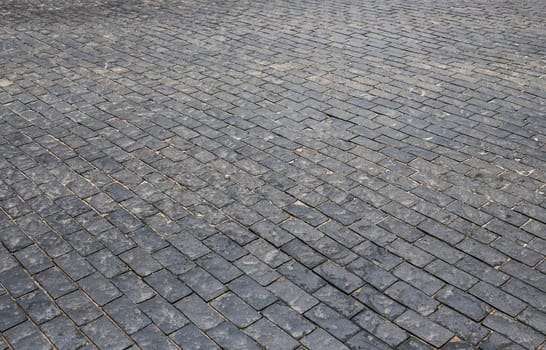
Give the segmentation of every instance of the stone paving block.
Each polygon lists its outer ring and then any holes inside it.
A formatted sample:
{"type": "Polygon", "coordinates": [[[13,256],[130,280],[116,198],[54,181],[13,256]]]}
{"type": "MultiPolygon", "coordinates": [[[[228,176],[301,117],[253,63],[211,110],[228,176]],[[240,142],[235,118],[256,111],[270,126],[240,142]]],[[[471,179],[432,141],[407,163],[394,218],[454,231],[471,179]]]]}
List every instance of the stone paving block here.
{"type": "Polygon", "coordinates": [[[150,275],[144,279],[147,284],[153,288],[163,297],[169,302],[171,303],[175,302],[185,296],[189,295],[192,291],[173,274],[165,269],[162,269],[150,275]]]}
{"type": "MultiPolygon", "coordinates": [[[[520,281],[516,279],[512,279],[500,288],[505,291],[517,297],[530,305],[540,309],[546,309],[546,295],[540,290],[530,285],[520,281]]],[[[513,300],[510,297],[509,300],[513,300]]]]}
{"type": "Polygon", "coordinates": [[[454,264],[461,259],[464,255],[463,253],[453,248],[449,245],[433,237],[425,236],[417,241],[415,244],[416,246],[437,257],[451,264],[454,264]]]}
{"type": "Polygon", "coordinates": [[[440,260],[435,260],[430,264],[426,266],[425,270],[454,286],[455,286],[463,290],[467,290],[476,283],[478,282],[478,279],[470,275],[465,272],[458,269],[440,260]]]}
{"type": "Polygon", "coordinates": [[[432,220],[427,219],[419,224],[418,228],[426,233],[446,242],[453,246],[462,240],[464,236],[458,232],[453,230],[446,226],[432,220]]]}
{"type": "Polygon", "coordinates": [[[509,276],[499,271],[476,259],[470,256],[466,256],[456,264],[457,267],[478,278],[495,286],[500,286],[509,279],[509,276]]]}
{"type": "Polygon", "coordinates": [[[245,248],[252,254],[261,260],[265,263],[273,268],[277,267],[290,259],[288,256],[266,241],[262,239],[258,239],[246,245],[245,248]]]}
{"type": "Polygon", "coordinates": [[[365,310],[353,318],[353,321],[357,323],[362,329],[369,332],[386,343],[393,347],[395,347],[404,341],[408,337],[407,333],[393,323],[383,318],[370,310],[365,310]]]}
{"type": "Polygon", "coordinates": [[[379,314],[391,320],[395,318],[405,311],[407,307],[405,307],[396,301],[372,287],[367,285],[352,294],[365,305],[379,314]]]}
{"type": "Polygon", "coordinates": [[[87,256],[101,249],[104,245],[89,233],[83,230],[79,230],[64,237],[67,241],[76,251],[76,252],[82,256],[87,256]]]}
{"type": "Polygon", "coordinates": [[[398,281],[386,290],[385,289],[385,294],[404,305],[426,316],[430,315],[437,307],[439,303],[429,296],[417,289],[402,281],[398,281]]]}
{"type": "Polygon", "coordinates": [[[244,328],[260,318],[260,315],[255,310],[234,294],[228,292],[215,299],[209,304],[225,316],[229,320],[239,328],[244,328]]]}
{"type": "MultiPolygon", "coordinates": [[[[213,309],[201,299],[195,295],[191,295],[177,302],[175,306],[180,310],[195,324],[202,330],[208,330],[220,324],[223,320],[221,316],[213,309]]],[[[234,318],[237,315],[233,314],[234,318]]]]}
{"type": "Polygon", "coordinates": [[[87,261],[91,263],[99,272],[107,278],[111,278],[124,272],[128,269],[126,265],[117,257],[113,255],[110,251],[106,250],[101,250],[97,252],[92,254],[87,257],[87,261]]]}
{"type": "Polygon", "coordinates": [[[439,347],[446,343],[454,334],[448,330],[434,323],[415,312],[408,309],[404,314],[400,315],[395,321],[396,324],[405,329],[412,329],[413,333],[417,334],[418,336],[434,346],[439,347]]]}
{"type": "MultiPolygon", "coordinates": [[[[124,252],[134,247],[135,246],[134,242],[129,239],[126,234],[115,228],[113,229],[105,229],[100,232],[95,234],[96,238],[114,254],[119,254],[124,252]]],[[[89,229],[88,230],[93,234],[93,230],[89,229]]]]}
{"type": "Polygon", "coordinates": [[[296,202],[286,207],[285,209],[288,213],[297,218],[302,220],[306,223],[314,227],[315,227],[327,221],[327,217],[322,214],[317,210],[305,205],[305,204],[300,202],[296,202]]]}
{"type": "Polygon", "coordinates": [[[542,333],[536,331],[529,327],[502,314],[491,314],[484,321],[484,325],[506,336],[510,339],[527,349],[534,349],[544,342],[546,338],[542,333]]]}
{"type": "Polygon", "coordinates": [[[200,257],[210,252],[210,249],[203,244],[197,239],[190,235],[183,232],[174,236],[168,238],[168,241],[176,248],[192,260],[200,257]]]}
{"type": "Polygon", "coordinates": [[[177,349],[177,348],[157,327],[153,325],[149,325],[139,331],[133,335],[133,338],[138,345],[142,349],[172,350],[177,349]]]}
{"type": "Polygon", "coordinates": [[[298,313],[293,310],[289,307],[279,303],[271,305],[262,311],[262,314],[278,326],[295,338],[299,338],[311,332],[316,326],[298,313]]]}
{"type": "Polygon", "coordinates": [[[82,290],[86,292],[97,304],[102,306],[107,303],[120,296],[121,293],[114,284],[107,279],[103,276],[96,272],[95,273],[79,281],[78,284],[82,290]]]}
{"type": "Polygon", "coordinates": [[[488,335],[488,330],[464,316],[447,307],[443,307],[430,316],[431,320],[447,328],[469,343],[475,345],[479,343],[484,337],[488,335]]]}
{"type": "Polygon", "coordinates": [[[125,297],[121,297],[104,306],[104,310],[127,334],[132,334],[151,323],[151,322],[137,307],[132,301],[125,297]]]}
{"type": "MultiPolygon", "coordinates": [[[[215,253],[210,253],[196,260],[196,263],[212,275],[221,282],[226,283],[235,279],[243,274],[243,272],[223,258],[215,253]]],[[[249,255],[247,259],[253,259],[249,255]]],[[[270,273],[266,273],[267,276],[271,275],[270,273]]],[[[265,278],[266,281],[269,278],[265,278]]]]}
{"type": "Polygon", "coordinates": [[[139,303],[148,299],[155,295],[154,291],[135,274],[132,272],[128,272],[111,279],[115,285],[121,292],[135,303],[139,303]]]}
{"type": "Polygon", "coordinates": [[[105,317],[101,317],[96,320],[82,327],[83,332],[97,345],[99,349],[123,349],[131,345],[130,339],[118,328],[109,320],[105,317]]]}
{"type": "Polygon", "coordinates": [[[238,259],[247,254],[249,254],[237,244],[228,238],[222,235],[215,235],[210,237],[203,241],[203,243],[223,257],[229,261],[233,261],[238,259]]]}
{"type": "Polygon", "coordinates": [[[495,267],[501,265],[508,260],[508,257],[499,251],[487,245],[482,244],[479,242],[469,238],[467,238],[459,243],[456,247],[466,253],[475,257],[476,258],[485,262],[491,266],[495,267]]]}
{"type": "Polygon", "coordinates": [[[195,265],[188,257],[184,256],[180,251],[173,247],[170,246],[155,252],[152,255],[160,264],[169,270],[173,273],[178,275],[183,273],[192,269],[195,265]]]}
{"type": "Polygon", "coordinates": [[[29,273],[34,274],[44,270],[52,266],[50,259],[41,251],[34,245],[31,245],[15,253],[15,256],[19,261],[29,272],[29,273]]]}
{"type": "Polygon", "coordinates": [[[502,237],[492,243],[491,246],[495,248],[514,259],[523,263],[529,266],[533,266],[541,260],[544,256],[533,251],[511,240],[502,237]]]}
{"type": "Polygon", "coordinates": [[[241,349],[260,349],[260,346],[256,342],[246,335],[239,330],[233,325],[227,322],[223,322],[212,329],[208,331],[208,335],[217,343],[224,349],[230,350],[241,349]]]}
{"type": "MultiPolygon", "coordinates": [[[[217,226],[218,231],[222,233],[240,245],[244,245],[256,239],[256,236],[253,232],[253,230],[250,230],[243,226],[233,221],[229,221],[222,223],[217,226]]],[[[250,227],[255,228],[259,229],[264,222],[264,221],[261,221],[250,227]]]]}
{"type": "Polygon", "coordinates": [[[340,265],[346,265],[357,258],[358,256],[350,250],[329,237],[324,236],[316,241],[310,243],[311,247],[315,249],[322,254],[336,263],[340,265]]]}
{"type": "Polygon", "coordinates": [[[56,348],[62,350],[77,349],[88,343],[88,341],[78,329],[66,317],[60,316],[40,325],[40,328],[51,341],[56,348]]]}
{"type": "Polygon", "coordinates": [[[369,333],[365,331],[361,331],[347,341],[346,344],[352,349],[366,349],[371,348],[381,350],[388,350],[392,348],[385,343],[380,340],[369,333]]]}
{"type": "Polygon", "coordinates": [[[503,311],[507,313],[512,316],[519,314],[526,306],[524,302],[484,282],[480,282],[470,289],[469,292],[473,295],[498,309],[503,311]]]}
{"type": "Polygon", "coordinates": [[[280,276],[277,272],[255,257],[251,255],[248,255],[235,262],[235,266],[239,267],[245,274],[251,277],[255,280],[262,285],[267,285],[278,278],[280,276]]]}
{"type": "Polygon", "coordinates": [[[326,282],[312,271],[308,269],[302,265],[294,261],[290,261],[277,268],[278,272],[283,275],[301,288],[305,290],[310,293],[312,293],[325,284],[326,282]]]}
{"type": "Polygon", "coordinates": [[[56,301],[59,306],[70,318],[75,324],[79,326],[97,318],[102,314],[99,308],[80,290],[77,290],[60,298],[56,301]]]}
{"type": "Polygon", "coordinates": [[[313,350],[324,350],[333,348],[343,350],[348,349],[344,344],[333,337],[325,331],[321,329],[316,329],[315,331],[308,335],[304,337],[301,341],[308,349],[313,350]]]}
{"type": "Polygon", "coordinates": [[[16,326],[4,332],[3,335],[8,342],[13,348],[20,349],[30,349],[47,350],[52,349],[51,345],[47,341],[43,335],[39,331],[32,323],[27,321],[16,326]]]}
{"type": "Polygon", "coordinates": [[[393,217],[387,217],[386,219],[378,223],[379,226],[401,238],[407,241],[412,242],[416,241],[419,237],[423,236],[423,232],[419,230],[413,226],[407,224],[393,217]]]}
{"type": "Polygon", "coordinates": [[[46,294],[39,290],[27,294],[19,298],[18,299],[18,303],[36,324],[40,324],[49,320],[59,315],[60,313],[59,309],[56,306],[49,298],[46,294]]]}
{"type": "Polygon", "coordinates": [[[273,283],[269,286],[267,288],[277,297],[285,302],[292,308],[298,312],[303,313],[305,312],[318,303],[318,301],[311,295],[300,288],[296,285],[285,278],[281,278],[273,283]]]}
{"type": "Polygon", "coordinates": [[[161,269],[161,265],[147,252],[141,248],[137,247],[128,251],[119,256],[127,264],[138,274],[141,276],[146,276],[160,269],[161,269]]]}
{"type": "Polygon", "coordinates": [[[0,330],[3,332],[16,325],[26,320],[26,317],[21,308],[17,305],[15,301],[11,299],[8,295],[0,296],[0,330]]]}
{"type": "MultiPolygon", "coordinates": [[[[32,240],[21,230],[15,226],[11,226],[3,229],[3,234],[0,240],[6,247],[9,251],[14,252],[32,244],[32,240]]],[[[2,263],[3,269],[9,268],[9,264],[5,263],[9,260],[8,255],[5,255],[3,247],[0,251],[3,259],[8,259],[2,263]]]]}
{"type": "Polygon", "coordinates": [[[304,222],[300,220],[296,219],[291,219],[282,223],[281,227],[289,233],[303,241],[307,242],[316,240],[322,237],[323,235],[321,232],[304,222]]]}
{"type": "Polygon", "coordinates": [[[246,328],[245,332],[257,341],[261,345],[268,349],[293,349],[299,346],[299,342],[292,338],[282,330],[266,319],[263,318],[246,328]]]}
{"type": "Polygon", "coordinates": [[[397,349],[404,350],[430,350],[433,348],[421,341],[416,339],[416,338],[411,337],[400,345],[397,349]]]}
{"type": "Polygon", "coordinates": [[[37,287],[35,283],[21,267],[17,266],[9,270],[0,273],[0,282],[3,286],[12,296],[17,297],[27,293],[36,289],[37,287]]]}
{"type": "Polygon", "coordinates": [[[261,286],[256,282],[247,276],[241,276],[228,284],[229,289],[254,308],[260,310],[273,303],[277,300],[273,294],[267,289],[261,286]]]}
{"type": "Polygon", "coordinates": [[[492,333],[480,346],[485,350],[489,350],[501,348],[507,348],[517,350],[521,350],[525,349],[525,348],[515,343],[509,339],[502,335],[498,333],[492,333]]]}
{"type": "Polygon", "coordinates": [[[313,296],[331,307],[345,316],[345,317],[350,318],[363,309],[363,305],[356,300],[350,296],[329,285],[325,285],[315,292],[313,296]]]}
{"type": "MultiPolygon", "coordinates": [[[[393,274],[397,277],[413,286],[418,289],[429,295],[435,294],[438,290],[444,286],[444,283],[430,274],[417,268],[410,264],[402,263],[393,270],[393,274]]],[[[427,268],[430,266],[429,264],[427,268]]]]}
{"type": "Polygon", "coordinates": [[[179,276],[179,277],[187,286],[198,294],[207,301],[212,299],[223,293],[227,288],[219,281],[206,271],[198,267],[193,269],[179,276]]]}
{"type": "Polygon", "coordinates": [[[522,264],[512,260],[509,261],[501,267],[501,270],[518,279],[524,281],[524,282],[537,288],[544,292],[546,289],[544,282],[546,282],[546,275],[540,271],[533,270],[522,264]]]}
{"type": "Polygon", "coordinates": [[[16,322],[3,331],[0,348],[110,348],[111,341],[123,348],[292,348],[459,349],[536,348],[541,334],[546,290],[544,182],[544,86],[542,66],[544,2],[530,2],[518,7],[482,2],[443,1],[391,3],[347,0],[286,2],[184,1],[127,3],[109,7],[94,0],[79,4],[57,0],[53,12],[37,0],[3,3],[0,36],[6,38],[0,59],[3,69],[0,91],[0,298],[25,303],[27,322],[8,306],[16,322]],[[186,300],[201,300],[197,305],[224,313],[204,329],[198,327],[199,312],[184,304],[193,319],[173,306],[186,300]],[[127,322],[133,303],[154,323],[127,322]],[[335,321],[356,323],[358,330],[342,334],[335,321]],[[233,305],[243,305],[244,315],[255,315],[246,321],[239,319],[233,305]],[[37,311],[55,304],[60,310],[52,313],[37,311]]]}
{"type": "Polygon", "coordinates": [[[476,321],[482,320],[490,311],[490,307],[485,303],[479,300],[475,297],[454,287],[449,286],[444,288],[436,295],[436,299],[476,321]]]}
{"type": "Polygon", "coordinates": [[[138,304],[138,308],[148,316],[156,326],[160,328],[164,333],[169,334],[179,329],[190,322],[176,309],[176,308],[159,296],[152,297],[153,298],[138,304]]]}
{"type": "Polygon", "coordinates": [[[35,238],[37,243],[50,257],[55,258],[60,256],[72,250],[69,244],[62,238],[54,232],[47,232],[35,238]]]}
{"type": "Polygon", "coordinates": [[[352,248],[353,251],[358,254],[362,257],[366,258],[381,267],[387,270],[391,270],[402,262],[402,259],[390,253],[382,247],[379,247],[371,242],[365,241],[357,246],[352,248]]]}
{"type": "Polygon", "coordinates": [[[384,246],[389,243],[396,239],[395,235],[370,222],[366,219],[365,219],[351,225],[350,228],[357,233],[363,237],[379,245],[380,246],[384,246]]]}
{"type": "Polygon", "coordinates": [[[62,270],[72,279],[76,281],[80,279],[93,273],[95,270],[89,263],[75,252],[71,252],[56,259],[55,258],[55,262],[59,267],[62,270]]]}
{"type": "Polygon", "coordinates": [[[202,350],[209,349],[213,350],[216,349],[220,349],[213,341],[200,331],[197,327],[192,324],[190,324],[171,334],[170,336],[178,345],[185,349],[193,349],[197,350],[202,349],[202,350]]]}
{"type": "MultiPolygon", "coordinates": [[[[392,284],[397,280],[392,274],[377,266],[371,262],[366,259],[359,258],[348,265],[348,269],[353,272],[363,280],[366,281],[375,287],[382,290],[386,288],[392,284]]],[[[354,283],[353,287],[358,287],[358,285],[354,283]]],[[[364,283],[358,283],[362,285],[364,283]]]]}
{"type": "Polygon", "coordinates": [[[399,238],[387,245],[386,249],[395,254],[403,258],[407,261],[419,267],[422,267],[426,265],[435,258],[432,255],[423,250],[418,247],[412,245],[402,239],[399,238]]]}
{"type": "Polygon", "coordinates": [[[337,338],[345,342],[350,337],[359,331],[359,327],[345,317],[323,303],[320,303],[305,313],[306,317],[337,338]]]}
{"type": "Polygon", "coordinates": [[[543,333],[546,333],[546,313],[540,311],[536,309],[529,307],[521,313],[518,317],[519,320],[537,330],[543,333]]]}
{"type": "Polygon", "coordinates": [[[347,247],[351,248],[364,240],[362,237],[351,230],[346,228],[345,226],[335,221],[329,221],[319,226],[319,230],[328,236],[332,239],[347,247]]]}
{"type": "Polygon", "coordinates": [[[151,229],[147,227],[142,228],[137,230],[131,233],[131,237],[139,246],[143,248],[149,252],[154,252],[168,246],[168,243],[157,234],[151,229]]]}

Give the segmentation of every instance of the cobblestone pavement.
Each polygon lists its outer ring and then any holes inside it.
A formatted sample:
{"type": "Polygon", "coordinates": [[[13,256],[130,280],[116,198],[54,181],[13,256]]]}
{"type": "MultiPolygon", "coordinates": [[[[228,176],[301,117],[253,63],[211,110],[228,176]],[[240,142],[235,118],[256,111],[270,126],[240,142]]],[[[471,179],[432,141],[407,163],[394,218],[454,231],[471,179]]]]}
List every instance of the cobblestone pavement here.
{"type": "Polygon", "coordinates": [[[286,0],[152,0],[2,0],[0,12],[0,349],[259,349],[485,349],[546,349],[546,203],[545,199],[546,139],[546,1],[286,0]]]}

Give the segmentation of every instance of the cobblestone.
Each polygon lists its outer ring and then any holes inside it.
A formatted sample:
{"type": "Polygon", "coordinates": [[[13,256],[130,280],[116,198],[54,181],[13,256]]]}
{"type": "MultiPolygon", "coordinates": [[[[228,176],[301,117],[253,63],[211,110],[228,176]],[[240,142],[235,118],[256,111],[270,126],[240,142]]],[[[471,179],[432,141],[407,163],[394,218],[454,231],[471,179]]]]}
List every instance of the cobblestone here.
{"type": "Polygon", "coordinates": [[[424,349],[543,350],[546,345],[546,204],[545,199],[546,139],[545,2],[435,1],[363,0],[198,1],[28,0],[0,2],[0,333],[0,349],[346,349],[411,350],[424,349]]]}

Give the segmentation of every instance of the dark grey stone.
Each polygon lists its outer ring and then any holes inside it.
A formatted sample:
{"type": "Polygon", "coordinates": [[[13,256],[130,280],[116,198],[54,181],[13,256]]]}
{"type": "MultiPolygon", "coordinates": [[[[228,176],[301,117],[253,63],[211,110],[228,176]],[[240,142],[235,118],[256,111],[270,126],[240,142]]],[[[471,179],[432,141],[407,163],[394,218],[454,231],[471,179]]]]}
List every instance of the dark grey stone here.
{"type": "Polygon", "coordinates": [[[156,296],[138,305],[138,307],[151,319],[153,323],[161,329],[164,333],[169,334],[179,329],[189,323],[187,319],[176,308],[159,296],[156,296]]]}
{"type": "Polygon", "coordinates": [[[46,294],[39,290],[27,294],[23,296],[18,299],[18,303],[36,324],[40,324],[50,320],[59,315],[60,313],[59,309],[56,306],[49,298],[46,294]]]}
{"type": "Polygon", "coordinates": [[[131,345],[131,340],[118,328],[109,320],[105,317],[100,317],[100,318],[82,327],[82,331],[100,348],[109,349],[123,349],[131,345]]]}
{"type": "Polygon", "coordinates": [[[299,344],[299,342],[291,337],[271,322],[263,318],[248,327],[245,332],[253,338],[264,347],[268,349],[295,349],[299,344]]]}
{"type": "Polygon", "coordinates": [[[173,332],[170,336],[174,341],[184,349],[207,350],[211,350],[220,349],[213,341],[200,331],[197,327],[192,324],[189,324],[174,333],[173,332]]]}
{"type": "Polygon", "coordinates": [[[26,320],[26,316],[21,309],[8,295],[3,295],[5,296],[0,296],[0,330],[3,332],[12,327],[26,320]]]}
{"type": "Polygon", "coordinates": [[[121,297],[104,306],[104,310],[126,333],[131,334],[136,332],[151,323],[150,319],[143,314],[132,301],[125,297],[121,297]]]}
{"type": "Polygon", "coordinates": [[[224,349],[228,350],[247,349],[251,350],[254,349],[260,349],[260,346],[249,337],[247,336],[230,323],[226,322],[222,322],[221,324],[212,329],[208,331],[208,335],[217,343],[224,349]]]}
{"type": "Polygon", "coordinates": [[[61,316],[53,319],[41,325],[40,328],[51,341],[58,350],[68,350],[77,349],[89,342],[78,329],[66,317],[61,316]]]}
{"type": "Polygon", "coordinates": [[[79,290],[73,292],[62,297],[57,300],[57,303],[60,307],[72,320],[78,326],[82,325],[99,317],[102,313],[84,293],[79,290]]]}
{"type": "Polygon", "coordinates": [[[260,318],[260,315],[251,307],[234,294],[228,292],[215,299],[209,304],[225,316],[229,320],[239,328],[244,328],[260,318]]]}
{"type": "Polygon", "coordinates": [[[201,329],[205,331],[214,327],[221,323],[223,320],[221,316],[213,309],[201,299],[195,295],[191,295],[177,302],[175,306],[195,324],[201,329]]]}

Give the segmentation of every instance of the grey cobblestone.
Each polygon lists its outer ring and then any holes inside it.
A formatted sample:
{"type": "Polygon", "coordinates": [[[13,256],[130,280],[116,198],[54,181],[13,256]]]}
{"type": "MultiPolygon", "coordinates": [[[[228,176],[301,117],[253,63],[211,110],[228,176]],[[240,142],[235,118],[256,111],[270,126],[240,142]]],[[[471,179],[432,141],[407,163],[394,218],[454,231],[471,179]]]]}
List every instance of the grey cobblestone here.
{"type": "Polygon", "coordinates": [[[434,1],[361,0],[201,1],[28,0],[0,2],[0,349],[178,349],[461,349],[544,349],[545,337],[546,282],[545,121],[546,109],[544,2],[434,1]]]}
{"type": "Polygon", "coordinates": [[[305,313],[306,317],[337,338],[345,342],[350,337],[359,331],[359,327],[343,316],[323,303],[320,303],[305,313]]]}
{"type": "Polygon", "coordinates": [[[214,342],[200,331],[197,327],[192,324],[189,324],[169,336],[179,345],[183,348],[193,349],[200,350],[210,349],[212,350],[216,349],[220,349],[214,342]]]}
{"type": "Polygon", "coordinates": [[[109,320],[105,317],[102,317],[82,327],[83,332],[101,349],[123,349],[129,346],[131,343],[130,339],[118,328],[109,320]]]}
{"type": "Polygon", "coordinates": [[[179,329],[189,323],[185,316],[178,311],[175,307],[159,296],[156,296],[138,305],[139,309],[143,311],[162,332],[169,334],[179,329]]]}
{"type": "Polygon", "coordinates": [[[8,295],[0,296],[0,329],[2,332],[5,331],[13,326],[18,324],[26,320],[26,316],[18,305],[8,295]]]}
{"type": "Polygon", "coordinates": [[[299,346],[299,342],[292,338],[282,330],[266,319],[262,318],[247,328],[245,331],[266,349],[293,349],[299,346]]]}
{"type": "Polygon", "coordinates": [[[235,295],[232,293],[227,293],[215,299],[211,304],[213,307],[221,313],[234,324],[240,328],[244,328],[260,318],[260,315],[251,307],[235,295]]]}
{"type": "Polygon", "coordinates": [[[366,331],[367,331],[391,346],[395,347],[404,341],[408,336],[406,332],[391,322],[387,320],[370,310],[364,310],[363,312],[357,315],[353,320],[366,331]]]}
{"type": "Polygon", "coordinates": [[[81,325],[93,320],[100,316],[101,312],[84,293],[79,290],[77,290],[58,299],[57,303],[61,308],[71,319],[77,325],[81,325]]]}

